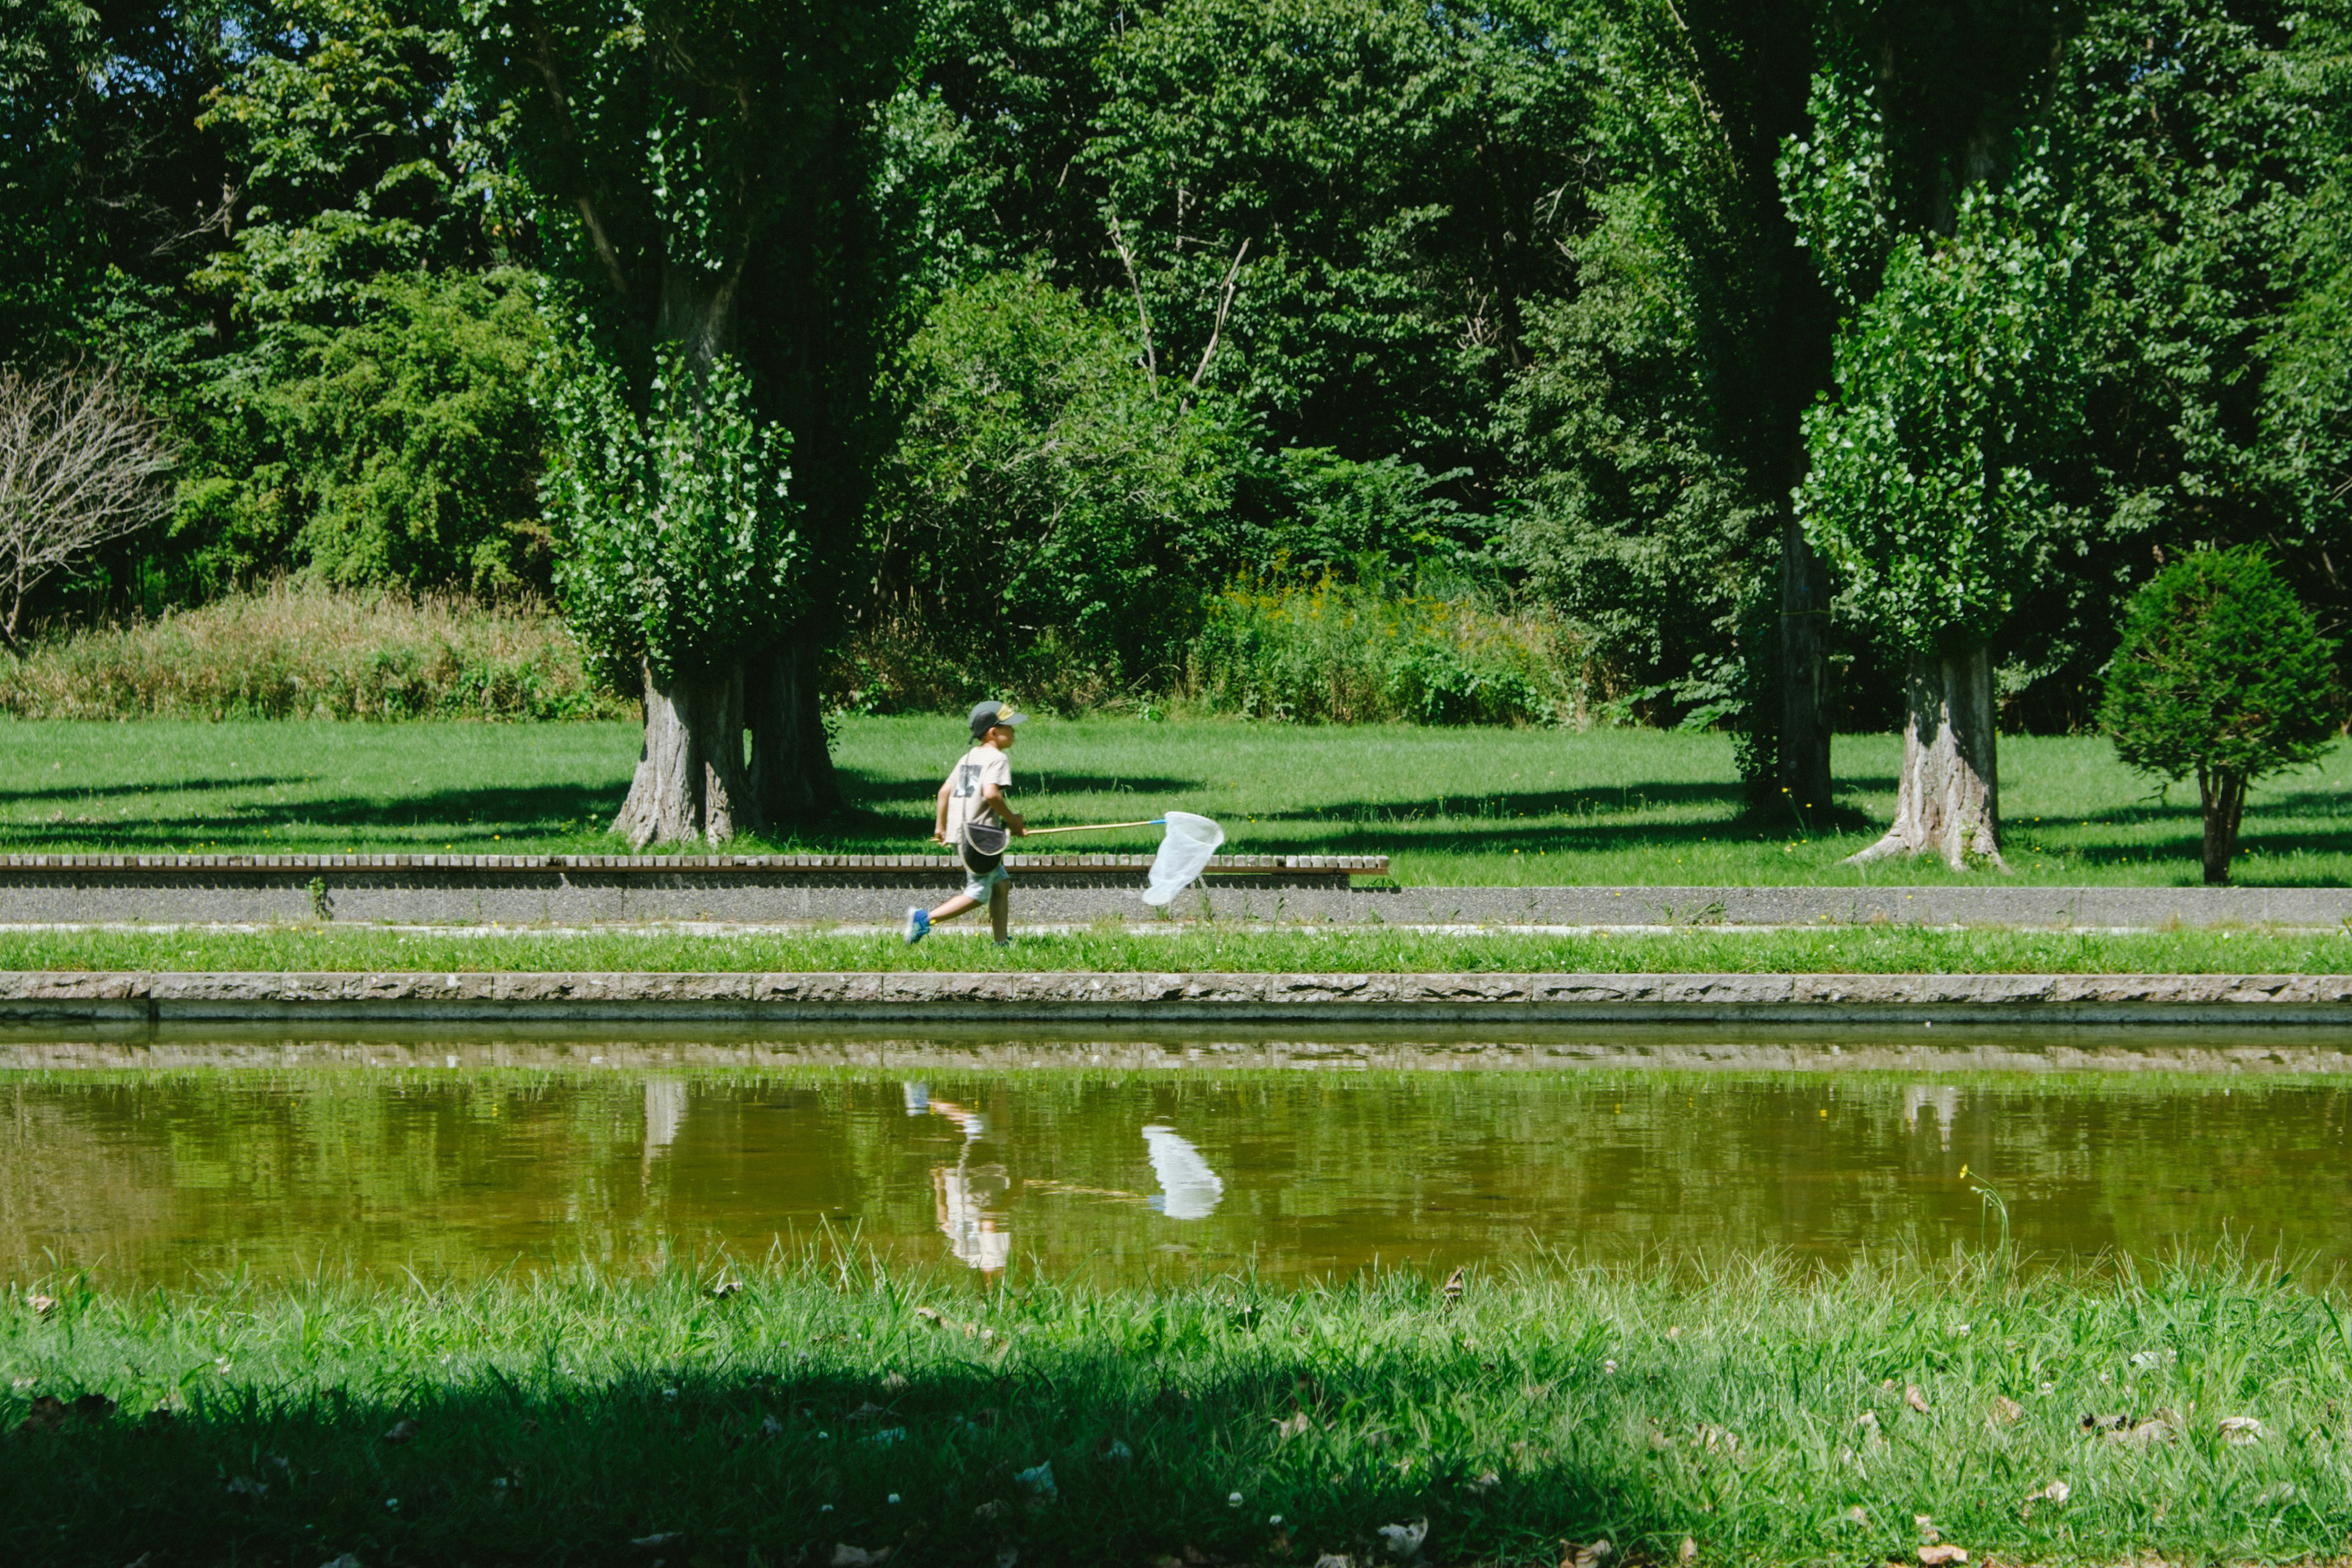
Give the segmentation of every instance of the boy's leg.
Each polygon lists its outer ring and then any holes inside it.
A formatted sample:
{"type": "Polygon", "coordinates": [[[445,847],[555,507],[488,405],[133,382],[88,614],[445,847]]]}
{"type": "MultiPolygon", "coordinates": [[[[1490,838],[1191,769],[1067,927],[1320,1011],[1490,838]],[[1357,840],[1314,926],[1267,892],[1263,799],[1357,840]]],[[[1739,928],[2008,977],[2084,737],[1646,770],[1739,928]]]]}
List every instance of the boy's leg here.
{"type": "Polygon", "coordinates": [[[994,939],[997,943],[1003,944],[1009,941],[1009,881],[998,880],[992,889],[989,903],[990,917],[994,939]]]}
{"type": "Polygon", "coordinates": [[[931,921],[936,922],[953,919],[978,907],[978,900],[965,894],[958,894],[928,913],[931,921]]]}

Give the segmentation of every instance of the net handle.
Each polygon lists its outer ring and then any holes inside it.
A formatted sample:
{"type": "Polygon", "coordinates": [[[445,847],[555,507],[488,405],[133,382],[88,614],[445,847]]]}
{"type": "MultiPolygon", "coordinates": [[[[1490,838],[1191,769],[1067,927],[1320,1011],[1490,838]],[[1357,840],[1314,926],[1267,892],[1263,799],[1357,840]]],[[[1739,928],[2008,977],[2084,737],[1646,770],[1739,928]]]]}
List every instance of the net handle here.
{"type": "Polygon", "coordinates": [[[1138,821],[1072,826],[1028,829],[1025,837],[1035,837],[1057,834],[1108,830],[1151,826],[1163,826],[1167,820],[1163,818],[1138,821]]]}

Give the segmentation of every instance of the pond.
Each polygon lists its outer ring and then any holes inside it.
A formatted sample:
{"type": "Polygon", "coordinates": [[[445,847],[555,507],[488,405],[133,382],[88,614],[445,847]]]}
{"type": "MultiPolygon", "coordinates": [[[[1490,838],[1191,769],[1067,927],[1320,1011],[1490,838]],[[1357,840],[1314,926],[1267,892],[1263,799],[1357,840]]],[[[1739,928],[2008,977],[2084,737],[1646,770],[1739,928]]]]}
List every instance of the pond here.
{"type": "Polygon", "coordinates": [[[1835,1262],[1864,1247],[1976,1248],[1999,1240],[1999,1221],[1962,1168],[2000,1194],[2017,1247],[2046,1259],[2238,1247],[2324,1271],[2352,1259],[2352,1040],[2300,1031],[2262,1034],[1934,1031],[1791,1036],[1656,1030],[1582,1031],[1527,1039],[793,1038],[373,1036],[0,1038],[0,1273],[20,1279],[76,1266],[116,1287],[241,1268],[268,1279],[320,1268],[460,1279],[506,1268],[764,1258],[772,1247],[849,1247],[985,1280],[1074,1274],[1110,1281],[1240,1268],[1281,1279],[1344,1276],[1376,1263],[1439,1268],[1540,1258],[1712,1258],[1774,1249],[1835,1262]]]}

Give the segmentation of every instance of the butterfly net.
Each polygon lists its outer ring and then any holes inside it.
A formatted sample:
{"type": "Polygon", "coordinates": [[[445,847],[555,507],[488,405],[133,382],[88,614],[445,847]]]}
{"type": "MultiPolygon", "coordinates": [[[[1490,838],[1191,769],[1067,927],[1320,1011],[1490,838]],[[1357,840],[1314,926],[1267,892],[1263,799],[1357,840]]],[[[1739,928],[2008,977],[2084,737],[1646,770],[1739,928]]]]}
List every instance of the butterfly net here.
{"type": "Polygon", "coordinates": [[[1148,888],[1142,895],[1146,903],[1166,907],[1183,889],[1196,880],[1223,840],[1223,829],[1212,819],[1188,813],[1171,811],[1166,814],[1166,834],[1150,867],[1148,888]]]}

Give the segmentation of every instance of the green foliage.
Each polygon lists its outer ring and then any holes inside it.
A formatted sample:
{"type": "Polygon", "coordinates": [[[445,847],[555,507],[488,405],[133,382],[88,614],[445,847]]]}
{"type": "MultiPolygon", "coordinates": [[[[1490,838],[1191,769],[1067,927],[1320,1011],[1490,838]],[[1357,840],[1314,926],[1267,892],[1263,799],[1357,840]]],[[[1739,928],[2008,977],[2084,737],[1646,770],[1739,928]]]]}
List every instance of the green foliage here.
{"type": "Polygon", "coordinates": [[[494,124],[486,124],[459,79],[458,0],[277,0],[262,10],[231,75],[201,123],[222,137],[242,175],[244,210],[232,244],[213,255],[189,279],[197,294],[218,297],[238,321],[268,334],[279,322],[341,323],[363,314],[378,274],[487,265],[501,249],[492,231],[510,227],[519,195],[499,171],[504,156],[494,124]]]}
{"type": "Polygon", "coordinates": [[[1183,0],[1139,14],[1101,52],[1105,100],[1078,168],[1100,182],[1101,213],[1093,230],[1055,244],[1117,258],[1089,279],[1136,319],[1158,376],[1221,387],[1266,422],[1276,447],[1326,447],[1360,460],[1392,454],[1442,468],[1485,458],[1486,413],[1531,299],[1562,281],[1555,244],[1575,220],[1575,203],[1561,180],[1588,114],[1584,76],[1571,53],[1508,6],[1467,16],[1389,0],[1183,0]]]}
{"type": "Polygon", "coordinates": [[[557,454],[543,485],[543,501],[558,546],[557,577],[569,619],[604,680],[623,693],[638,689],[646,665],[662,675],[698,675],[771,641],[804,602],[797,574],[806,556],[791,486],[790,435],[755,415],[747,377],[727,358],[696,370],[680,349],[658,353],[647,411],[640,416],[629,405],[621,373],[608,363],[586,355],[556,378],[548,397],[557,454]]]}
{"type": "Polygon", "coordinates": [[[1529,337],[1533,361],[1500,405],[1530,507],[1515,529],[1510,547],[1533,589],[1559,607],[1583,637],[1608,697],[1645,718],[1709,722],[1739,710],[1742,660],[1734,630],[1777,543],[1774,509],[1727,437],[1710,394],[1694,256],[1678,243],[1666,194],[1653,184],[1627,182],[1601,196],[1602,221],[1578,242],[1579,290],[1538,319],[1529,337]]]}
{"type": "Polygon", "coordinates": [[[1064,291],[1018,275],[998,275],[950,291],[932,309],[898,369],[902,435],[882,474],[877,509],[891,541],[885,586],[899,614],[986,684],[1013,682],[1033,692],[1047,657],[1091,665],[1108,689],[1165,671],[1197,623],[1200,584],[1232,561],[1229,514],[1236,440],[1217,403],[1191,406],[1136,366],[1122,326],[1064,291]]]}
{"type": "Polygon", "coordinates": [[[1811,462],[1799,501],[1809,539],[1837,566],[1858,619],[1875,635],[1909,652],[1956,652],[1985,643],[2002,627],[2014,599],[2018,574],[2059,502],[2034,467],[2042,454],[2065,447],[2078,416],[2079,396],[2073,384],[2081,306],[2074,284],[2079,215],[2056,204],[2041,174],[2030,172],[2006,195],[1972,191],[1962,196],[1953,239],[1905,238],[1894,247],[1878,289],[1838,342],[1838,401],[1822,405],[1805,421],[1811,462]]]}
{"type": "Polygon", "coordinates": [[[2333,670],[2335,649],[2257,546],[2189,553],[2161,572],[2129,601],[2119,649],[2108,672],[2100,721],[2126,764],[2168,782],[2221,773],[2241,783],[2313,762],[2334,742],[2341,699],[2333,670]]]}
{"type": "Polygon", "coordinates": [[[1402,583],[1382,572],[1353,582],[1280,580],[1238,584],[1211,603],[1203,626],[1188,652],[1183,689],[1188,700],[1213,711],[1278,721],[1350,723],[1400,721],[1427,724],[1559,724],[1577,718],[1580,670],[1576,642],[1546,616],[1500,610],[1464,584],[1430,584],[1432,591],[1406,592],[1402,583]]]}
{"type": "Polygon", "coordinates": [[[1591,650],[1601,710],[1654,721],[1733,725],[1742,733],[1741,769],[1754,785],[1777,784],[1779,623],[1773,618],[1798,414],[1827,379],[1830,311],[1779,201],[1771,169],[1784,135],[1802,120],[1823,8],[1801,3],[1689,8],[1592,5],[1574,16],[1601,82],[1590,154],[1578,161],[1588,219],[1560,242],[1574,268],[1574,287],[1533,317],[1524,363],[1496,411],[1524,509],[1511,543],[1529,583],[1569,616],[1591,650]]]}
{"type": "MultiPolygon", "coordinates": [[[[0,666],[0,711],[19,719],[125,719],[394,721],[423,718],[556,721],[615,717],[625,707],[593,688],[579,647],[552,617],[529,605],[491,608],[442,597],[408,598],[394,592],[355,595],[294,579],[131,625],[89,628],[48,640],[0,666]]],[[[222,765],[217,745],[207,766],[222,765]]]]}
{"type": "MultiPolygon", "coordinates": [[[[564,596],[604,670],[635,687],[634,659],[693,673],[782,648],[811,663],[832,641],[860,561],[872,472],[887,441],[873,395],[886,333],[898,321],[902,261],[876,232],[878,214],[904,211],[886,185],[892,147],[881,109],[903,80],[915,7],[861,0],[791,0],[719,7],[681,0],[465,0],[469,67],[484,95],[513,105],[510,137],[533,200],[549,267],[578,303],[562,328],[585,370],[555,401],[562,454],[549,504],[550,521],[578,542],[563,571],[564,596]],[[789,506],[782,489],[785,450],[795,461],[789,506]]],[[[766,808],[782,811],[829,797],[821,758],[801,749],[760,767],[766,808]]],[[[764,748],[816,725],[812,682],[787,725],[754,724],[764,748]]]]}
{"type": "Polygon", "coordinates": [[[79,0],[0,0],[0,254],[11,258],[0,277],[0,364],[54,351],[58,339],[68,335],[71,309],[89,297],[104,255],[73,199],[77,155],[70,112],[80,76],[97,58],[98,14],[79,0]]]}
{"type": "Polygon", "coordinates": [[[535,493],[542,437],[529,390],[549,341],[529,273],[383,274],[345,292],[346,325],[282,324],[265,350],[220,360],[187,402],[204,421],[204,466],[184,479],[173,528],[184,558],[207,584],[227,585],[293,559],[334,584],[464,588],[492,595],[545,584],[550,564],[535,493]]]}
{"type": "Polygon", "coordinates": [[[1243,553],[1253,563],[1278,563],[1305,576],[1364,570],[1410,572],[1423,563],[1467,564],[1483,559],[1489,544],[1487,520],[1467,512],[1447,491],[1471,473],[1466,468],[1436,474],[1391,456],[1370,462],[1349,459],[1328,448],[1286,447],[1270,453],[1256,449],[1245,454],[1237,478],[1235,511],[1244,523],[1240,543],[1243,553]]]}
{"type": "Polygon", "coordinates": [[[2340,4],[2315,7],[2298,16],[2292,46],[2269,68],[2301,184],[2282,203],[2275,222],[2284,237],[2281,270],[2286,299],[2265,343],[2260,417],[2268,476],[2289,503],[2272,525],[2282,565],[2309,603],[2322,606],[2330,626],[2341,626],[2352,609],[2352,595],[2336,564],[2352,548],[2352,15],[2340,4]]]}

